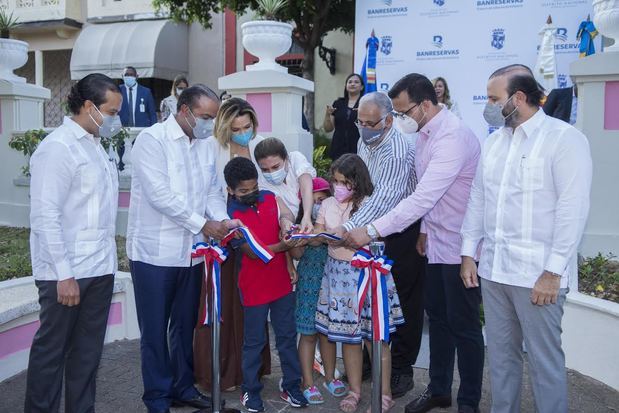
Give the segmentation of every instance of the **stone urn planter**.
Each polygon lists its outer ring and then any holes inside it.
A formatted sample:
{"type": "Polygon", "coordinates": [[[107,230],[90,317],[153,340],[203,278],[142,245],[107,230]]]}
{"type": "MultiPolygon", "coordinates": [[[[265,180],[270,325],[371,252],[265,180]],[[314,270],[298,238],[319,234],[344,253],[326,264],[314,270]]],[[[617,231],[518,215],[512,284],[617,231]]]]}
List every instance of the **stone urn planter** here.
{"type": "Polygon", "coordinates": [[[14,82],[25,83],[26,79],[18,76],[13,73],[14,70],[23,66],[27,62],[28,56],[28,43],[22,41],[11,39],[0,38],[0,79],[6,80],[14,82]]]}
{"type": "Polygon", "coordinates": [[[619,52],[619,0],[593,0],[592,4],[594,13],[593,21],[598,31],[603,35],[614,40],[614,44],[612,46],[605,48],[604,52],[619,52]]]}
{"type": "Polygon", "coordinates": [[[259,58],[259,62],[246,67],[247,71],[260,70],[273,70],[283,72],[287,72],[288,69],[278,64],[275,59],[285,53],[290,49],[292,42],[292,26],[287,23],[270,20],[258,20],[246,22],[242,26],[242,43],[245,49],[253,55],[259,58]]]}

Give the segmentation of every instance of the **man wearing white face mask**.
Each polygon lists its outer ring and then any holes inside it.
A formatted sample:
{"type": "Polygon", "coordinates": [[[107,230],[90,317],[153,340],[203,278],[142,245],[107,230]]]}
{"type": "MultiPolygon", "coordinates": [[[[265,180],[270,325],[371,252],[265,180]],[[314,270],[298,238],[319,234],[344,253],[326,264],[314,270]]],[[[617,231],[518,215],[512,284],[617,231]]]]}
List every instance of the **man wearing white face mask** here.
{"type": "Polygon", "coordinates": [[[422,413],[437,407],[451,406],[451,390],[456,350],[458,354],[458,367],[461,378],[457,401],[461,413],[477,412],[481,394],[484,353],[484,347],[479,314],[481,295],[479,288],[465,289],[459,279],[460,265],[460,232],[472,181],[474,177],[480,152],[479,140],[463,122],[447,109],[439,106],[434,88],[429,79],[413,72],[399,80],[390,91],[396,118],[396,127],[406,133],[420,132],[416,142],[415,167],[418,179],[416,190],[389,212],[365,227],[355,229],[348,233],[347,241],[355,246],[364,245],[371,240],[400,232],[421,219],[421,234],[417,242],[417,251],[428,258],[424,283],[424,306],[430,321],[430,382],[427,389],[406,407],[406,413],[422,413]]]}
{"type": "Polygon", "coordinates": [[[96,73],[84,77],[71,88],[67,101],[72,116],[64,118],[63,124],[45,138],[35,151],[30,162],[31,179],[30,244],[33,275],[39,292],[40,314],[40,326],[34,338],[30,351],[24,412],[30,413],[59,412],[63,377],[66,381],[65,412],[94,412],[95,380],[103,346],[117,265],[115,237],[115,228],[118,199],[118,172],[100,143],[100,138],[110,138],[121,130],[118,114],[123,99],[114,81],[104,75],[96,73]]]}
{"type": "Polygon", "coordinates": [[[127,235],[127,249],[134,286],[137,312],[141,335],[142,374],[144,385],[143,401],[150,413],[169,412],[170,405],[210,408],[210,400],[194,387],[193,354],[192,346],[194,329],[197,319],[203,266],[201,260],[191,259],[192,244],[209,237],[221,240],[230,229],[242,224],[236,220],[229,220],[226,210],[226,204],[221,192],[214,167],[214,153],[207,151],[206,138],[212,134],[213,122],[219,107],[219,99],[213,91],[203,86],[195,85],[184,90],[177,103],[177,113],[166,120],[142,131],[136,139],[132,154],[133,164],[132,183],[127,235]]]}
{"type": "MultiPolygon", "coordinates": [[[[356,124],[359,130],[360,139],[358,143],[357,152],[368,168],[375,190],[368,199],[343,227],[347,232],[357,228],[363,228],[395,207],[400,201],[413,193],[417,182],[414,165],[415,161],[415,150],[411,141],[393,127],[393,107],[390,99],[384,92],[374,92],[365,95],[360,99],[356,124]]],[[[400,233],[387,237],[385,254],[395,261],[392,271],[406,322],[398,327],[391,340],[392,360],[392,371],[391,384],[393,398],[400,398],[413,388],[414,382],[412,365],[416,362],[420,347],[423,325],[423,276],[425,264],[424,259],[416,251],[411,251],[410,246],[415,244],[419,234],[420,226],[417,222],[400,233]]]]}
{"type": "Polygon", "coordinates": [[[570,124],[546,115],[539,107],[543,94],[531,74],[515,73],[503,67],[491,75],[487,85],[488,99],[484,117],[489,124],[500,128],[486,139],[461,232],[463,240],[461,277],[466,288],[477,288],[480,276],[485,313],[493,413],[520,413],[523,366],[522,342],[526,343],[528,364],[536,410],[541,413],[568,412],[565,358],[561,346],[561,323],[569,280],[577,275],[577,250],[588,215],[592,175],[592,161],[587,138],[570,124]],[[478,269],[474,259],[480,246],[481,252],[478,269]]]}

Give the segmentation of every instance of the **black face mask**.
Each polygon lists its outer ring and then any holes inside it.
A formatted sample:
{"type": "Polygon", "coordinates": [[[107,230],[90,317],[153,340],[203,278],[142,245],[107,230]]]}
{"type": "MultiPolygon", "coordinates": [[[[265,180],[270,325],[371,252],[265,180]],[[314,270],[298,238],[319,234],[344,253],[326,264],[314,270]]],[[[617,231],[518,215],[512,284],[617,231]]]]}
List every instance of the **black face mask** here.
{"type": "Polygon", "coordinates": [[[246,205],[251,206],[257,203],[259,195],[259,191],[254,191],[241,196],[236,196],[237,200],[241,203],[246,205]]]}

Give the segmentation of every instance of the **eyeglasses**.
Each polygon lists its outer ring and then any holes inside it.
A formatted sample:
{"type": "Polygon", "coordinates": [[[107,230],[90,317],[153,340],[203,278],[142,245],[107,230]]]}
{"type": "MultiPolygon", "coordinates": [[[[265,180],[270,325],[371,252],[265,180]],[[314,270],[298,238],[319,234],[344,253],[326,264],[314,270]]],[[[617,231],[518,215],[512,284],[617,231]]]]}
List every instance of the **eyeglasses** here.
{"type": "Polygon", "coordinates": [[[385,117],[383,117],[377,121],[373,123],[367,122],[360,123],[358,119],[356,120],[355,120],[354,124],[358,127],[366,127],[373,128],[377,125],[382,122],[386,119],[386,115],[385,117]]]}
{"type": "Polygon", "coordinates": [[[408,117],[408,113],[415,108],[420,105],[420,103],[412,106],[407,110],[404,112],[399,112],[395,111],[395,110],[391,112],[393,116],[399,119],[403,119],[407,117],[408,117]]]}

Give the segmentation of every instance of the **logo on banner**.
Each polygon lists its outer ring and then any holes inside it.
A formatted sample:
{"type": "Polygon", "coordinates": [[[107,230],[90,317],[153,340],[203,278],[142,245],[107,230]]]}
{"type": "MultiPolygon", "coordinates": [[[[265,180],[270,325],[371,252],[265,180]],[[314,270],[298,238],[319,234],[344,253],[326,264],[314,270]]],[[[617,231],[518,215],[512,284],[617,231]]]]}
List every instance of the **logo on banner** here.
{"type": "Polygon", "coordinates": [[[367,9],[367,16],[370,18],[380,18],[384,17],[405,16],[408,14],[408,6],[392,7],[393,0],[380,0],[379,2],[383,4],[388,7],[372,8],[367,9]]]}
{"type": "Polygon", "coordinates": [[[445,0],[433,0],[433,3],[440,7],[444,5],[445,4],[445,0]]]}
{"type": "Polygon", "coordinates": [[[518,8],[523,7],[524,0],[477,0],[476,5],[478,10],[484,10],[504,8],[518,8]]]}
{"type": "Polygon", "coordinates": [[[440,35],[435,35],[433,38],[433,45],[438,48],[442,48],[443,46],[443,37],[440,35]]]}
{"type": "Polygon", "coordinates": [[[591,5],[591,2],[588,0],[543,0],[540,6],[547,8],[563,8],[561,9],[568,8],[581,7],[584,5],[591,5]]]}
{"type": "Polygon", "coordinates": [[[554,35],[556,37],[554,38],[563,42],[567,41],[568,36],[567,35],[567,29],[565,28],[557,28],[554,35]]]}
{"type": "Polygon", "coordinates": [[[485,105],[488,100],[488,99],[487,95],[482,95],[473,95],[472,99],[472,103],[475,105],[485,105]]]}
{"type": "MultiPolygon", "coordinates": [[[[564,27],[560,27],[555,30],[554,35],[555,41],[555,53],[560,54],[575,53],[579,51],[580,44],[576,42],[570,42],[569,39],[568,29],[564,27]]],[[[540,48],[540,45],[537,45],[537,52],[540,48]]]]}
{"type": "Polygon", "coordinates": [[[492,32],[492,37],[491,46],[496,49],[499,50],[503,48],[505,39],[505,30],[503,29],[494,29],[492,32]]]}
{"type": "Polygon", "coordinates": [[[386,92],[390,89],[389,83],[381,83],[380,86],[380,90],[386,92]]]}
{"type": "Polygon", "coordinates": [[[558,88],[566,88],[568,85],[568,79],[566,74],[558,74],[557,78],[558,80],[558,88]]]}
{"type": "Polygon", "coordinates": [[[384,55],[388,55],[391,54],[392,44],[392,37],[390,36],[382,36],[381,39],[381,45],[380,50],[384,55]]]}
{"type": "Polygon", "coordinates": [[[437,49],[427,50],[420,50],[416,52],[416,60],[430,60],[453,59],[458,59],[460,54],[460,49],[451,49],[445,46],[445,41],[442,35],[437,34],[432,37],[432,45],[437,49]]]}
{"type": "Polygon", "coordinates": [[[438,18],[444,18],[456,15],[461,11],[462,7],[453,6],[454,2],[450,3],[451,7],[446,6],[447,0],[432,0],[431,2],[428,0],[427,5],[422,5],[419,7],[414,8],[419,11],[419,17],[438,18]]]}

